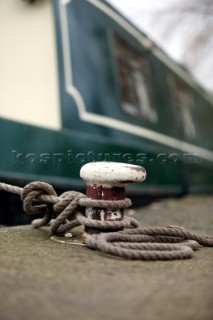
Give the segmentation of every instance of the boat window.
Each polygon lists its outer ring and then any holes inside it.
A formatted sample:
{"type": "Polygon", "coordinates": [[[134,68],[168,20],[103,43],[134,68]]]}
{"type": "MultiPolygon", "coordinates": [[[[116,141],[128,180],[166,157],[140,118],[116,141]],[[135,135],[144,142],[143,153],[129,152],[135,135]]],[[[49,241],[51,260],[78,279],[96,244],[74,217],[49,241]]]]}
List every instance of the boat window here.
{"type": "Polygon", "coordinates": [[[121,37],[114,33],[113,36],[116,60],[116,64],[118,73],[120,88],[120,92],[122,109],[127,113],[132,116],[139,117],[153,123],[157,121],[157,114],[151,103],[150,94],[150,75],[148,62],[141,52],[132,46],[121,37]]]}
{"type": "Polygon", "coordinates": [[[195,124],[194,121],[192,112],[195,105],[193,93],[186,85],[177,79],[173,78],[173,85],[175,98],[175,102],[178,108],[180,114],[184,135],[189,138],[195,138],[196,134],[195,124]]]}

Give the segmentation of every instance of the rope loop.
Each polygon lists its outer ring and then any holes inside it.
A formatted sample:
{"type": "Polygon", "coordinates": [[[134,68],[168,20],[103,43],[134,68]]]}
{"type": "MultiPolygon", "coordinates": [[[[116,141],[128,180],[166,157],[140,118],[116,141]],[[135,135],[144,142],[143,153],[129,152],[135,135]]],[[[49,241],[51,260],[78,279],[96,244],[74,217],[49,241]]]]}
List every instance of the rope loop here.
{"type": "Polygon", "coordinates": [[[44,182],[37,181],[28,184],[21,190],[21,198],[23,202],[24,211],[30,214],[37,214],[44,213],[44,217],[41,219],[37,219],[33,220],[32,224],[36,229],[49,224],[52,234],[57,235],[55,234],[61,235],[73,228],[80,225],[97,228],[104,230],[108,229],[131,228],[137,228],[139,225],[135,219],[131,218],[126,218],[121,221],[102,221],[90,219],[85,216],[85,207],[96,207],[114,209],[130,207],[131,203],[131,200],[127,198],[123,200],[118,200],[114,201],[108,200],[99,200],[87,198],[84,194],[74,191],[69,191],[65,192],[58,197],[52,186],[44,182]]]}
{"type": "Polygon", "coordinates": [[[195,252],[201,245],[206,246],[213,247],[213,237],[190,232],[181,227],[172,225],[167,227],[139,228],[139,224],[137,220],[127,217],[121,221],[105,221],[92,219],[85,216],[85,208],[102,208],[111,210],[129,207],[131,204],[131,199],[117,200],[113,201],[109,200],[102,200],[90,199],[80,192],[70,191],[65,192],[58,197],[52,186],[44,182],[36,181],[28,184],[23,188],[9,185],[4,183],[0,183],[0,190],[20,194],[25,212],[32,214],[44,214],[44,218],[34,220],[32,223],[35,228],[50,225],[51,232],[55,235],[60,235],[77,226],[82,225],[93,228],[97,228],[103,231],[103,233],[92,235],[87,237],[86,242],[87,247],[99,250],[105,253],[128,259],[151,260],[163,260],[186,259],[192,258],[195,252]],[[129,228],[122,231],[118,231],[106,233],[106,229],[117,230],[123,228],[129,228]]]}
{"type": "Polygon", "coordinates": [[[86,197],[85,195],[79,192],[69,191],[64,193],[59,197],[59,202],[57,203],[53,206],[54,210],[58,215],[56,219],[52,221],[50,227],[53,234],[62,234],[75,227],[80,225],[79,221],[76,218],[76,213],[77,209],[79,206],[79,200],[86,197]]]}
{"type": "Polygon", "coordinates": [[[50,222],[54,212],[53,211],[53,207],[52,203],[56,202],[57,196],[57,195],[55,191],[51,185],[47,183],[38,181],[36,181],[28,184],[22,189],[21,194],[21,198],[23,202],[23,208],[26,213],[31,214],[39,214],[44,213],[44,217],[41,219],[35,219],[32,223],[35,228],[39,228],[46,225],[50,222]],[[39,203],[38,202],[43,204],[36,204],[34,203],[39,203]]]}
{"type": "Polygon", "coordinates": [[[139,226],[139,224],[137,220],[136,219],[127,217],[120,221],[119,220],[115,221],[108,221],[96,220],[85,217],[82,213],[78,212],[76,215],[76,217],[79,222],[79,224],[89,227],[93,228],[104,229],[102,230],[110,229],[129,228],[138,228],[139,226]]]}
{"type": "Polygon", "coordinates": [[[87,198],[84,198],[80,199],[79,203],[81,206],[90,207],[96,207],[105,208],[113,210],[114,209],[126,208],[131,206],[132,204],[131,200],[127,198],[126,198],[123,200],[99,200],[87,198]]]}
{"type": "Polygon", "coordinates": [[[165,228],[139,228],[135,230],[127,230],[111,233],[105,233],[89,236],[86,241],[86,245],[90,248],[99,250],[102,252],[129,259],[140,260],[164,260],[187,259],[192,258],[194,254],[194,251],[198,249],[200,245],[210,246],[213,247],[213,237],[191,233],[180,227],[174,226],[170,226],[165,228]]]}
{"type": "Polygon", "coordinates": [[[21,198],[23,202],[23,207],[25,211],[29,214],[34,214],[45,213],[46,211],[46,205],[42,204],[36,205],[32,203],[44,202],[44,199],[39,196],[44,195],[48,195],[56,197],[57,195],[55,191],[51,185],[47,183],[38,181],[36,181],[28,184],[22,189],[21,194],[21,198]]]}

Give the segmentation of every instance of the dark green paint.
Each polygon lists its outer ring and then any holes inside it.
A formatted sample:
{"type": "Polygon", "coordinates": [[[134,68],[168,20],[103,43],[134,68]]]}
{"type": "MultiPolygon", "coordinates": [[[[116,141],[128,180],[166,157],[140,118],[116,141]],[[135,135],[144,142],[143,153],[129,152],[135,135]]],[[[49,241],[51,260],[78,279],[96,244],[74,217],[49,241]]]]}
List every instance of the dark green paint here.
{"type": "MultiPolygon", "coordinates": [[[[35,179],[48,181],[62,187],[74,187],[84,185],[79,178],[79,170],[84,163],[96,160],[111,160],[143,165],[148,173],[146,183],[134,186],[135,192],[170,193],[180,193],[184,191],[195,191],[212,190],[213,174],[212,163],[201,159],[195,163],[189,163],[168,159],[168,155],[172,153],[178,153],[182,158],[182,153],[174,148],[170,148],[158,143],[120,131],[119,128],[113,129],[100,125],[89,124],[80,120],[74,100],[65,90],[64,75],[64,66],[62,50],[58,5],[59,1],[54,0],[54,7],[55,12],[58,55],[58,62],[63,129],[60,132],[2,119],[0,119],[0,148],[1,152],[0,163],[0,172],[1,180],[6,179],[11,181],[20,180],[30,181],[35,179]],[[163,157],[156,158],[162,153],[167,155],[166,162],[163,157]],[[104,158],[97,155],[101,153],[110,155],[104,158]],[[91,152],[95,154],[94,158],[87,156],[91,152]],[[113,156],[114,154],[120,154],[120,158],[113,156]],[[145,154],[145,159],[139,154],[145,154]],[[76,156],[74,161],[72,155],[76,156]]],[[[198,134],[194,141],[186,140],[180,128],[180,117],[174,102],[173,93],[169,90],[167,77],[174,73],[151,53],[144,48],[114,21],[95,8],[88,2],[84,0],[74,0],[67,5],[67,12],[69,24],[69,36],[72,40],[71,45],[73,76],[74,84],[83,97],[87,110],[93,113],[110,117],[124,122],[143,127],[195,144],[204,148],[213,149],[212,139],[210,137],[213,107],[198,91],[194,91],[196,106],[194,117],[198,134]],[[111,38],[111,31],[115,31],[146,55],[150,65],[150,74],[153,104],[158,114],[159,122],[155,124],[148,123],[141,119],[130,117],[122,111],[120,99],[120,95],[111,38]]]]}

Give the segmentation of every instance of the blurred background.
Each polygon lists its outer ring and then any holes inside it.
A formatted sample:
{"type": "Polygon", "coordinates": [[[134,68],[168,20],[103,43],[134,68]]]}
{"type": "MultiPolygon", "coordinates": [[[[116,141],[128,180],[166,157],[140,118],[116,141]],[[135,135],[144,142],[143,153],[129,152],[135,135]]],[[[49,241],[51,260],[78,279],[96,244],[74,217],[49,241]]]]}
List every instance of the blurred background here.
{"type": "Polygon", "coordinates": [[[151,0],[108,0],[136,25],[148,35],[176,61],[184,66],[206,89],[213,93],[213,60],[212,56],[213,42],[213,0],[190,0],[186,1],[180,0],[163,0],[159,1],[151,0]]]}
{"type": "MultiPolygon", "coordinates": [[[[94,161],[106,161],[125,162],[144,166],[148,173],[146,183],[130,186],[128,190],[135,199],[134,206],[150,203],[153,199],[170,196],[180,196],[190,193],[213,193],[213,144],[212,129],[213,107],[213,61],[212,57],[213,39],[213,2],[209,0],[164,0],[160,1],[148,0],[14,0],[0,1],[0,180],[22,186],[33,180],[49,181],[60,192],[70,189],[85,191],[85,185],[78,175],[82,164],[94,161]]],[[[9,208],[12,216],[18,196],[10,196],[3,193],[2,197],[4,201],[0,216],[0,223],[16,224],[20,223],[19,214],[15,216],[12,223],[4,208],[9,208]]],[[[29,219],[24,216],[22,222],[28,223],[29,219]]],[[[21,201],[17,208],[22,212],[21,201]]]]}

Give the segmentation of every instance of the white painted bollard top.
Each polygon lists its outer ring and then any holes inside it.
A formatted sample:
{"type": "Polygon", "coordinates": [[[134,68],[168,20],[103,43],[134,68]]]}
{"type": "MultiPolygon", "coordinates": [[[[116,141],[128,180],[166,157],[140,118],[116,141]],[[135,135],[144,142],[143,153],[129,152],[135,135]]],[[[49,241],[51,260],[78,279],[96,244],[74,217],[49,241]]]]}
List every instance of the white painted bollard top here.
{"type": "Polygon", "coordinates": [[[87,185],[90,184],[95,184],[119,186],[125,186],[126,184],[142,182],[146,179],[146,172],[143,167],[126,163],[110,162],[93,162],[84,165],[80,171],[80,175],[87,185]]]}

